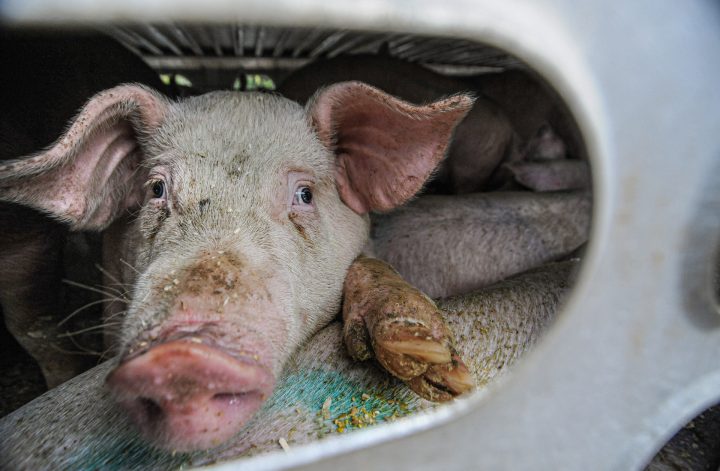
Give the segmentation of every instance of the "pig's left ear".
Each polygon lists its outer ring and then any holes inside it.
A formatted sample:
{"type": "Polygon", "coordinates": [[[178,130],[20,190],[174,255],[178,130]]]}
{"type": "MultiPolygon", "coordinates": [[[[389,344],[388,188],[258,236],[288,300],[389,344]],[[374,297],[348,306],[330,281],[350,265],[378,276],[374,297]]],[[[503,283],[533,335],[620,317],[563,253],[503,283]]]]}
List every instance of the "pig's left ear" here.
{"type": "Polygon", "coordinates": [[[143,86],[130,84],[119,86],[99,93],[90,99],[62,137],[51,147],[32,156],[0,163],[0,201],[8,201],[32,207],[68,224],[75,230],[102,230],[116,218],[140,204],[146,191],[143,187],[147,170],[143,166],[144,155],[140,146],[140,139],[153,133],[162,123],[170,103],[156,92],[143,86]]]}
{"type": "Polygon", "coordinates": [[[405,202],[417,193],[445,155],[455,127],[464,117],[473,105],[474,99],[468,95],[457,95],[423,106],[413,105],[360,82],[343,82],[328,87],[318,92],[308,103],[308,112],[320,140],[336,154],[336,185],[344,203],[359,214],[375,211],[387,211],[405,202]]]}

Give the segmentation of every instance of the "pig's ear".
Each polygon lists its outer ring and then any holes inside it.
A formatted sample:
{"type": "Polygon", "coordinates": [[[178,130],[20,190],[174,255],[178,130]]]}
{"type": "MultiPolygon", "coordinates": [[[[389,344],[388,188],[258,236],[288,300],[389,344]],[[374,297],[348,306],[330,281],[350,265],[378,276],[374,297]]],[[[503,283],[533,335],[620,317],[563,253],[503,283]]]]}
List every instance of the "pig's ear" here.
{"type": "Polygon", "coordinates": [[[33,207],[69,224],[76,230],[102,230],[124,211],[136,206],[142,201],[144,177],[142,163],[144,157],[138,141],[159,127],[167,111],[168,102],[157,93],[140,85],[122,85],[97,94],[87,103],[62,137],[48,149],[33,156],[3,163],[0,167],[0,200],[10,201],[33,207]]]}
{"type": "Polygon", "coordinates": [[[320,140],[336,154],[336,185],[344,203],[359,214],[375,211],[387,211],[405,202],[417,193],[445,155],[455,127],[472,107],[474,100],[470,95],[457,95],[423,106],[413,105],[360,82],[343,82],[328,87],[318,92],[308,103],[308,112],[320,140]]]}

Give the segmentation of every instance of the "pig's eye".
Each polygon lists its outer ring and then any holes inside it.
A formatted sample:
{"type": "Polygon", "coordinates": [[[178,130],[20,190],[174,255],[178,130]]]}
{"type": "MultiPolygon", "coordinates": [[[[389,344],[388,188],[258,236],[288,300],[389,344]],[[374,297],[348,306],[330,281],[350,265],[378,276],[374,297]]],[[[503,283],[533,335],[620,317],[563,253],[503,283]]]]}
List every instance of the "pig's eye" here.
{"type": "Polygon", "coordinates": [[[287,202],[289,205],[289,209],[298,212],[313,213],[316,209],[317,202],[314,193],[314,180],[313,175],[308,172],[292,171],[287,174],[288,182],[287,202]]]}
{"type": "Polygon", "coordinates": [[[309,186],[301,186],[296,190],[294,199],[293,204],[300,205],[311,205],[313,200],[313,196],[312,191],[309,186]]]}
{"type": "Polygon", "coordinates": [[[159,180],[153,183],[151,189],[153,197],[154,198],[161,198],[164,196],[165,192],[165,184],[163,181],[159,180]]]}

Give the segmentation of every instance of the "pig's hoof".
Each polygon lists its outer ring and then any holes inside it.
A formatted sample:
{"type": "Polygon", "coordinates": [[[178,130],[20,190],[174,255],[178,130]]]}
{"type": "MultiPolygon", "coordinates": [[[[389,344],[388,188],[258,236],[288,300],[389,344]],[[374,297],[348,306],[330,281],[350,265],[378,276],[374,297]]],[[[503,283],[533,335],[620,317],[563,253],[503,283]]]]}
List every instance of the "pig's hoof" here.
{"type": "Polygon", "coordinates": [[[344,339],[350,355],[357,360],[366,360],[373,357],[391,374],[407,382],[412,389],[424,398],[435,401],[444,401],[473,389],[472,379],[466,367],[454,349],[452,333],[446,325],[439,310],[429,298],[406,282],[388,265],[377,260],[361,257],[351,267],[345,281],[345,295],[343,307],[344,329],[344,339]]]}
{"type": "Polygon", "coordinates": [[[409,380],[425,373],[430,365],[445,364],[451,360],[451,351],[449,347],[449,340],[440,329],[432,329],[416,319],[401,315],[395,319],[395,313],[386,316],[381,313],[375,320],[369,330],[372,348],[379,363],[393,375],[403,380],[409,380]]]}
{"type": "Polygon", "coordinates": [[[416,393],[425,399],[436,402],[444,402],[471,391],[474,387],[474,383],[471,375],[467,367],[457,353],[453,352],[451,362],[429,366],[425,373],[407,381],[408,386],[416,393]]]}

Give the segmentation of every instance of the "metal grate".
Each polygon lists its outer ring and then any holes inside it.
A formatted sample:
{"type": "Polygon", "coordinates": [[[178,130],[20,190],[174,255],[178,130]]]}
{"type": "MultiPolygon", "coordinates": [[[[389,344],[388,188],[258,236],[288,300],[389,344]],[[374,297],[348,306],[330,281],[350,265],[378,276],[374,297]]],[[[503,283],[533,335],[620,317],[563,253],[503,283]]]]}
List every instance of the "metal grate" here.
{"type": "Polygon", "coordinates": [[[197,68],[201,67],[261,69],[295,69],[316,58],[330,58],[343,54],[355,54],[384,52],[394,57],[427,65],[446,74],[471,74],[486,71],[523,67],[521,62],[501,50],[477,42],[445,37],[431,37],[400,33],[384,33],[315,28],[285,28],[238,24],[232,25],[215,25],[146,24],[140,25],[110,27],[106,32],[142,57],[152,66],[158,68],[197,68]]]}

